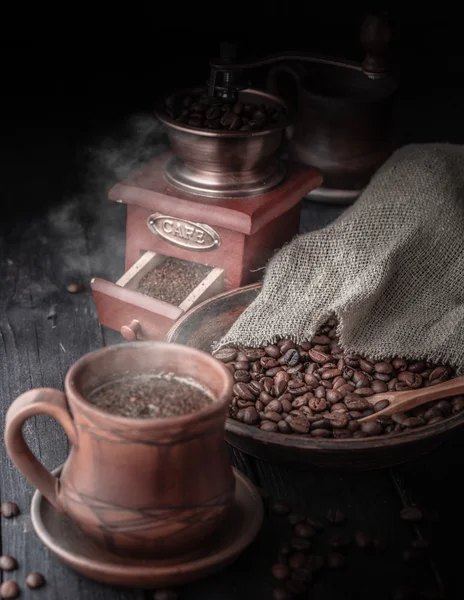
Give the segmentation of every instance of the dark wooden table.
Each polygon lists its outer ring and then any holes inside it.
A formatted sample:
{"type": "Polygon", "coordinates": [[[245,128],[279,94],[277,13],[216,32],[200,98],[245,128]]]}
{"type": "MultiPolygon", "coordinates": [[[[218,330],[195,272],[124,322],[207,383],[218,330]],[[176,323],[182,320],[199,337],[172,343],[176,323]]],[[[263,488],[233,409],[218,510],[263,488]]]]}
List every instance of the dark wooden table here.
{"type": "MultiPolygon", "coordinates": [[[[0,182],[3,215],[0,243],[0,429],[3,433],[5,410],[17,395],[31,388],[46,386],[62,389],[64,376],[71,363],[90,350],[120,341],[119,335],[100,328],[89,287],[83,294],[71,295],[65,290],[68,283],[79,279],[88,284],[93,274],[115,280],[123,273],[125,208],[106,201],[106,190],[118,178],[153,151],[153,135],[147,135],[147,123],[142,116],[127,127],[123,124],[124,110],[91,107],[89,99],[78,108],[58,108],[44,101],[40,118],[30,115],[5,131],[1,152],[2,175],[0,182]]],[[[362,473],[342,473],[281,467],[254,460],[232,451],[231,458],[260,488],[267,509],[271,498],[283,499],[297,510],[322,519],[328,507],[343,507],[348,517],[345,530],[366,529],[385,539],[386,549],[382,554],[349,549],[344,570],[322,573],[305,597],[320,600],[392,598],[392,589],[403,580],[412,581],[418,589],[424,584],[446,587],[446,598],[463,598],[464,590],[461,574],[464,493],[460,482],[464,461],[462,431],[432,454],[391,470],[362,473]],[[419,534],[431,542],[433,549],[432,560],[421,564],[404,563],[401,553],[419,534]],[[400,520],[399,512],[403,504],[415,503],[424,510],[424,520],[417,528],[400,520]]],[[[22,598],[57,600],[136,600],[152,598],[152,592],[111,588],[88,581],[66,568],[45,549],[34,533],[28,512],[33,491],[13,466],[2,447],[0,467],[0,500],[13,500],[21,507],[20,517],[1,520],[1,552],[17,557],[19,570],[1,574],[3,580],[14,578],[22,587],[22,598]],[[30,570],[43,572],[48,584],[41,590],[29,591],[23,583],[30,570]]],[[[232,566],[206,580],[179,589],[181,599],[189,600],[270,598],[271,578],[269,572],[286,527],[269,515],[269,510],[259,538],[232,566]]],[[[30,446],[49,470],[65,461],[69,445],[61,428],[48,417],[31,418],[24,429],[30,446]]],[[[402,107],[402,140],[415,139],[462,139],[449,124],[449,109],[457,111],[460,103],[449,102],[447,117],[440,111],[442,122],[432,117],[433,129],[426,135],[421,127],[423,121],[406,95],[402,107]]],[[[340,208],[304,203],[302,231],[319,228],[337,216],[340,208]]],[[[435,107],[433,92],[422,111],[422,118],[435,107]]]]}

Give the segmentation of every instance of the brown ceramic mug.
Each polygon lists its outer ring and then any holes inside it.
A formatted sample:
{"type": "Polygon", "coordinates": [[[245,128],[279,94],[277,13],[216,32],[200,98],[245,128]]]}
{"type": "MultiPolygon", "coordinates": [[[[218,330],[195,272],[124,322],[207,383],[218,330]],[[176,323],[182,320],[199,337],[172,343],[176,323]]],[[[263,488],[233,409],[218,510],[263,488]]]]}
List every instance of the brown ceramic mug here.
{"type": "Polygon", "coordinates": [[[7,412],[5,438],[7,451],[19,470],[48,500],[56,509],[72,518],[88,536],[109,551],[121,554],[169,556],[191,552],[207,536],[213,533],[226,516],[233,500],[235,483],[224,440],[224,426],[233,383],[230,372],[218,361],[204,352],[184,346],[159,342],[137,342],[106,347],[85,355],[70,368],[65,379],[65,393],[49,388],[34,389],[23,394],[14,401],[7,412]],[[197,412],[170,418],[127,418],[106,412],[89,403],[86,398],[92,390],[123,373],[140,374],[153,372],[171,372],[182,377],[190,377],[210,390],[214,396],[215,401],[197,412]],[[45,413],[59,420],[73,446],[58,479],[42,466],[31,452],[23,437],[22,428],[27,418],[45,413]]]}

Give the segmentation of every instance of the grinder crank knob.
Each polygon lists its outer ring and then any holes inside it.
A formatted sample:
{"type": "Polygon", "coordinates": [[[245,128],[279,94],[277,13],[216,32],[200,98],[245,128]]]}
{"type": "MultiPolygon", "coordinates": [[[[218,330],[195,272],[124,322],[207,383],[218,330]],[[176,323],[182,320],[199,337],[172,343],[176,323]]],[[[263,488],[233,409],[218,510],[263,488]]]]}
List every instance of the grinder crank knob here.
{"type": "Polygon", "coordinates": [[[139,321],[134,319],[129,325],[123,325],[120,330],[120,332],[123,338],[130,342],[137,341],[138,335],[141,331],[141,325],[139,321]]]}
{"type": "Polygon", "coordinates": [[[378,78],[383,76],[387,71],[387,65],[386,56],[388,52],[392,36],[390,28],[385,14],[379,15],[371,15],[367,16],[363,23],[361,30],[361,42],[366,53],[362,66],[364,73],[371,78],[378,78]]]}

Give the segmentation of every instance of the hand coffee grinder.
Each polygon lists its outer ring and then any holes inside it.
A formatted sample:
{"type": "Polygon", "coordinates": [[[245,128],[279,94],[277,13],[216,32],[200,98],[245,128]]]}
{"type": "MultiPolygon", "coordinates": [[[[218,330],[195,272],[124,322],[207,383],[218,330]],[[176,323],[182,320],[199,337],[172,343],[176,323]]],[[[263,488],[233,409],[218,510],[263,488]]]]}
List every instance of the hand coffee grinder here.
{"type": "Polygon", "coordinates": [[[234,57],[234,47],[222,45],[221,58],[215,61],[206,88],[194,88],[173,94],[157,108],[156,115],[166,128],[171,150],[150,161],[140,170],[114,186],[109,193],[110,200],[127,205],[125,274],[115,283],[97,277],[90,281],[100,323],[118,331],[128,340],[162,339],[175,321],[191,307],[218,293],[258,281],[262,276],[264,267],[274,252],[299,233],[301,199],[321,184],[322,177],[319,171],[307,165],[281,160],[277,156],[288,120],[286,105],[278,96],[251,87],[241,79],[239,71],[228,68],[234,57]],[[210,268],[203,280],[179,303],[164,301],[140,291],[140,282],[148,273],[166,263],[167,258],[205,265],[210,268]]]}

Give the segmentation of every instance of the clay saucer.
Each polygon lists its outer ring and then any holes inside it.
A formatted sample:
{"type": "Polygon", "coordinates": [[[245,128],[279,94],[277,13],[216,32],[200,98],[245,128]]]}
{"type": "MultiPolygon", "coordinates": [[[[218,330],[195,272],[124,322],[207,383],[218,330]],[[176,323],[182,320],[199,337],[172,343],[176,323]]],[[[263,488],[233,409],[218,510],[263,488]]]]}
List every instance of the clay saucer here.
{"type": "MultiPolygon", "coordinates": [[[[157,560],[122,558],[103,550],[82,534],[76,525],[66,516],[57,512],[39,492],[35,492],[31,506],[31,518],[35,531],[45,546],[67,565],[88,578],[108,584],[144,588],[179,586],[205,577],[223,568],[235,560],[238,556],[255,538],[261,527],[263,519],[263,507],[261,498],[251,482],[239,470],[233,469],[236,481],[235,502],[228,519],[216,533],[202,547],[195,555],[180,557],[175,559],[157,560]]],[[[61,469],[56,469],[55,475],[59,474],[61,469]]]]}

